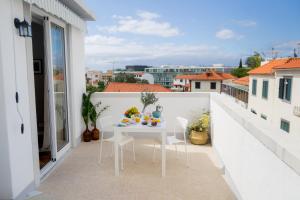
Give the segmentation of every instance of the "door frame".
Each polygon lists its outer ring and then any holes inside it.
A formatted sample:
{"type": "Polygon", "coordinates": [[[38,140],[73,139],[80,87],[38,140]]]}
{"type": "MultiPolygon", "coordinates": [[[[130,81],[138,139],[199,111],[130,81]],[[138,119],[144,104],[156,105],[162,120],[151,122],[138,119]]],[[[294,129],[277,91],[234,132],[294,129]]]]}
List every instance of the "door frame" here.
{"type": "Polygon", "coordinates": [[[56,18],[49,14],[34,6],[31,6],[31,16],[37,16],[42,19],[44,18],[44,24],[43,22],[44,30],[44,46],[45,50],[44,54],[45,60],[45,70],[47,70],[47,76],[45,77],[48,81],[48,87],[49,109],[49,119],[50,137],[52,160],[44,167],[40,171],[40,178],[44,177],[54,166],[57,161],[61,159],[71,147],[71,141],[72,137],[69,124],[70,124],[70,106],[68,102],[68,97],[70,97],[70,82],[68,74],[69,74],[69,46],[67,38],[69,37],[69,32],[67,24],[61,20],[56,18]],[[51,32],[51,22],[63,28],[64,30],[64,36],[65,70],[65,90],[66,95],[65,95],[67,99],[65,99],[67,112],[66,110],[66,130],[68,134],[69,142],[59,151],[57,151],[56,129],[55,110],[54,100],[53,79],[52,52],[51,32]]]}

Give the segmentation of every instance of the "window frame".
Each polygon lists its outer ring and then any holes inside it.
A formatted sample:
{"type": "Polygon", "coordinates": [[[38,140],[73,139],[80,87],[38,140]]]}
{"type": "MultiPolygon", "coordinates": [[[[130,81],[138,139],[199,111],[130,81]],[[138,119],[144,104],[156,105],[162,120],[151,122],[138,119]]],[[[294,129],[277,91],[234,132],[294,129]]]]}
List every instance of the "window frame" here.
{"type": "Polygon", "coordinates": [[[195,89],[201,89],[201,82],[199,81],[195,81],[195,89]],[[197,87],[197,84],[199,84],[199,87],[197,87]]]}
{"type": "Polygon", "coordinates": [[[252,82],[251,86],[252,84],[251,93],[254,97],[255,96],[257,95],[257,81],[258,83],[257,79],[252,79],[252,82]],[[254,81],[255,83],[255,91],[254,88],[254,81]]]}
{"type": "Polygon", "coordinates": [[[268,99],[269,89],[269,80],[263,80],[262,83],[262,98],[267,100],[268,99]],[[264,83],[268,83],[265,85],[267,86],[266,91],[266,96],[264,96],[264,83]]]}
{"type": "Polygon", "coordinates": [[[283,131],[287,133],[290,133],[290,121],[289,121],[285,119],[281,118],[280,123],[280,129],[283,131]],[[285,130],[282,125],[284,124],[282,123],[287,123],[288,125],[288,130],[285,130]]]}
{"type": "Polygon", "coordinates": [[[217,82],[210,82],[210,89],[212,90],[216,90],[217,88],[217,82]],[[212,88],[212,84],[215,84],[215,88],[212,88]]]}
{"type": "Polygon", "coordinates": [[[284,76],[280,78],[279,77],[278,93],[278,98],[282,100],[282,101],[287,103],[291,103],[292,98],[292,94],[293,78],[292,76],[284,76]],[[287,99],[287,86],[286,81],[289,80],[290,80],[290,92],[289,99],[287,99]],[[281,85],[279,84],[281,84],[281,80],[283,80],[283,82],[284,86],[283,84],[282,99],[281,96],[281,88],[280,90],[281,85]]]}

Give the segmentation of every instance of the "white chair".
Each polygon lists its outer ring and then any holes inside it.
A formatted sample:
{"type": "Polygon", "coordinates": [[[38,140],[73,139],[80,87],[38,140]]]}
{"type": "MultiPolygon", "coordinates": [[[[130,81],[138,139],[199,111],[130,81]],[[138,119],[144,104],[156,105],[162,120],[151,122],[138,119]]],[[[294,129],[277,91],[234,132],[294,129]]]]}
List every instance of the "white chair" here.
{"type": "MultiPolygon", "coordinates": [[[[99,164],[101,164],[102,158],[102,154],[103,142],[110,142],[112,145],[112,149],[111,156],[113,155],[114,145],[115,138],[113,137],[108,138],[104,139],[104,135],[106,130],[109,129],[113,129],[113,121],[111,116],[104,116],[106,117],[102,117],[97,120],[97,124],[101,131],[100,147],[99,164]]],[[[122,135],[119,140],[118,143],[121,153],[120,152],[121,162],[121,167],[122,171],[124,168],[123,149],[124,146],[129,143],[132,142],[133,160],[136,161],[135,154],[134,142],[134,138],[131,136],[126,135],[122,135]]]]}
{"type": "MultiPolygon", "coordinates": [[[[176,155],[177,156],[178,156],[177,145],[177,144],[184,143],[185,147],[186,159],[186,164],[188,167],[188,154],[187,147],[186,132],[188,125],[188,120],[184,118],[180,117],[177,117],[176,120],[177,120],[179,124],[181,129],[182,129],[181,133],[183,134],[183,140],[176,137],[176,130],[174,126],[173,132],[173,136],[167,136],[166,140],[167,144],[174,145],[175,145],[176,155]]],[[[155,159],[155,145],[154,143],[153,158],[153,162],[155,159]]]]}

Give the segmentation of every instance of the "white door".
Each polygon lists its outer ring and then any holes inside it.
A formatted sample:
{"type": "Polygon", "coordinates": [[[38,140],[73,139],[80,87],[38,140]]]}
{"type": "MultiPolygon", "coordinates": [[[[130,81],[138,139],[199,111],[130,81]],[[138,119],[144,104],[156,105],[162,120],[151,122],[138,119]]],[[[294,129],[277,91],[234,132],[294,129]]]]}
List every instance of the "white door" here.
{"type": "Polygon", "coordinates": [[[49,17],[47,17],[47,20],[45,20],[46,41],[47,45],[48,68],[49,90],[50,117],[51,125],[52,145],[53,149],[52,153],[54,160],[59,159],[70,147],[70,139],[68,123],[68,115],[67,92],[67,73],[66,44],[66,25],[60,21],[49,17]]]}

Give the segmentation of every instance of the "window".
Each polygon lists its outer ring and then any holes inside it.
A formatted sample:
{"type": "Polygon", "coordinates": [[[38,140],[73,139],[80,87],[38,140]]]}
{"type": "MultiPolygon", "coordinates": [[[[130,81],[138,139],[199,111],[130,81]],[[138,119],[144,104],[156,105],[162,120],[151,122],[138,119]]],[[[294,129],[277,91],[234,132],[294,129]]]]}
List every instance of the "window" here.
{"type": "Polygon", "coordinates": [[[262,97],[265,99],[269,98],[268,97],[268,84],[269,82],[265,80],[263,81],[262,92],[262,97]]]}
{"type": "Polygon", "coordinates": [[[180,82],[183,82],[183,79],[180,79],[180,82]]]}
{"type": "Polygon", "coordinates": [[[286,120],[282,119],[281,120],[280,128],[286,132],[289,133],[290,126],[290,122],[286,120]]]}
{"type": "Polygon", "coordinates": [[[253,109],[251,109],[251,111],[252,113],[257,114],[257,112],[253,109]]]}
{"type": "Polygon", "coordinates": [[[267,116],[263,114],[261,114],[261,118],[265,120],[267,120],[267,116]]]}
{"type": "Polygon", "coordinates": [[[283,100],[289,101],[291,100],[291,96],[292,82],[292,78],[280,78],[279,83],[279,98],[283,100]]]}
{"type": "Polygon", "coordinates": [[[195,87],[196,89],[200,89],[201,87],[201,82],[195,82],[195,87]]]}
{"type": "Polygon", "coordinates": [[[210,85],[210,89],[216,89],[216,82],[211,82],[210,85]]]}
{"type": "Polygon", "coordinates": [[[254,79],[252,81],[252,95],[256,95],[257,85],[257,81],[258,80],[254,79]]]}

